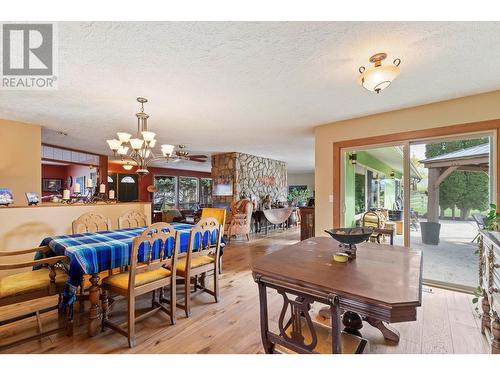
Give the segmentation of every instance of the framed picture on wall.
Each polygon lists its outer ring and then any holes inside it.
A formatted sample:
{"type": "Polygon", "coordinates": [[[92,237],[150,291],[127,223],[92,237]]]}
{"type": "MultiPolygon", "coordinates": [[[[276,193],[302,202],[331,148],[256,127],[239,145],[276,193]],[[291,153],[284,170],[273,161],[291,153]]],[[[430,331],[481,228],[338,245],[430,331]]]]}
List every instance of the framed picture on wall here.
{"type": "Polygon", "coordinates": [[[8,206],[9,204],[13,204],[13,196],[11,190],[7,188],[0,188],[0,207],[1,205],[8,206]]]}
{"type": "Polygon", "coordinates": [[[38,193],[32,192],[26,192],[25,194],[29,205],[35,205],[39,203],[39,198],[37,194],[38,193]]]}
{"type": "Polygon", "coordinates": [[[231,176],[220,176],[213,179],[213,195],[218,196],[232,196],[233,194],[233,180],[231,176]]]}
{"type": "Polygon", "coordinates": [[[62,190],[62,179],[43,178],[42,181],[42,191],[47,192],[58,192],[62,190]]]}

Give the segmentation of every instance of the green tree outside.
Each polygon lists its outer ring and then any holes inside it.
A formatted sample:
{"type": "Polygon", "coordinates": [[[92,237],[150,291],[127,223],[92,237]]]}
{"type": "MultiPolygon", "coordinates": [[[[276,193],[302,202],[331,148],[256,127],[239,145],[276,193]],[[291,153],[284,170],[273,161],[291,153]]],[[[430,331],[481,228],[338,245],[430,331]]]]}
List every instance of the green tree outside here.
{"type": "MultiPolygon", "coordinates": [[[[460,219],[465,220],[470,216],[471,210],[485,211],[488,207],[489,201],[489,177],[485,173],[479,172],[454,171],[440,184],[439,199],[441,214],[447,209],[451,209],[453,218],[455,218],[455,210],[457,207],[460,211],[460,219]]],[[[426,145],[426,158],[430,158],[436,156],[471,147],[489,142],[489,138],[481,138],[435,143],[426,145]]]]}

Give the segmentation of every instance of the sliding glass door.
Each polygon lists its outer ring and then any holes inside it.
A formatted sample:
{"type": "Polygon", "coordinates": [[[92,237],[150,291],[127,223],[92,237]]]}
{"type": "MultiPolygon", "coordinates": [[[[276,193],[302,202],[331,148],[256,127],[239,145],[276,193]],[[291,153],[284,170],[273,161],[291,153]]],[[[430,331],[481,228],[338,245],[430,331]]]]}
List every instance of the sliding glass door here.
{"type": "Polygon", "coordinates": [[[435,139],[410,142],[410,154],[424,177],[412,192],[410,202],[410,247],[424,251],[424,268],[423,275],[425,279],[441,284],[472,288],[478,286],[478,258],[476,254],[477,245],[475,241],[478,228],[482,227],[483,221],[491,201],[491,137],[487,135],[474,135],[442,139],[435,139]]]}
{"type": "MultiPolygon", "coordinates": [[[[494,196],[494,138],[492,133],[477,133],[444,138],[422,139],[399,143],[369,146],[342,150],[342,166],[341,201],[342,207],[341,224],[346,227],[365,226],[394,229],[394,244],[421,250],[424,254],[423,278],[427,282],[460,289],[472,289],[478,285],[478,263],[475,240],[478,230],[483,224],[484,217],[494,196]]],[[[381,236],[379,240],[388,244],[388,239],[381,236]]]]}

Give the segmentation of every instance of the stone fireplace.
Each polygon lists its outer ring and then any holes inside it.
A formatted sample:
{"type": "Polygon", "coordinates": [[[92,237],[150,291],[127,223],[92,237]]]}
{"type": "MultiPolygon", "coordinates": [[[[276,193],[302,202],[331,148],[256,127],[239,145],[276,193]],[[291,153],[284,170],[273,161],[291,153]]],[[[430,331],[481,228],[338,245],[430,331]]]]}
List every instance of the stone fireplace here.
{"type": "Polygon", "coordinates": [[[219,178],[223,178],[227,181],[231,181],[232,185],[232,195],[222,196],[216,195],[215,187],[213,190],[213,200],[214,204],[229,204],[234,201],[238,200],[242,193],[248,197],[255,197],[258,201],[268,194],[274,202],[276,200],[283,202],[287,200],[287,166],[285,162],[280,161],[237,152],[218,154],[212,156],[212,178],[214,182],[219,178]]]}

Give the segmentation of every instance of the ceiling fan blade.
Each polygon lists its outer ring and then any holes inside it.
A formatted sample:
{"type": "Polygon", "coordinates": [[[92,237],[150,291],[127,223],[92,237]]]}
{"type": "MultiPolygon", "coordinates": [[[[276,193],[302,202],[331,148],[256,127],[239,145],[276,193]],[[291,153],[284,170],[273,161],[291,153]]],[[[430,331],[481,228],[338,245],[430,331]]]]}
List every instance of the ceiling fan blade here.
{"type": "Polygon", "coordinates": [[[206,159],[202,159],[190,158],[190,161],[205,163],[206,161],[206,159]]]}
{"type": "Polygon", "coordinates": [[[199,159],[203,158],[205,159],[209,158],[205,155],[189,155],[190,158],[195,158],[199,159]]]}

